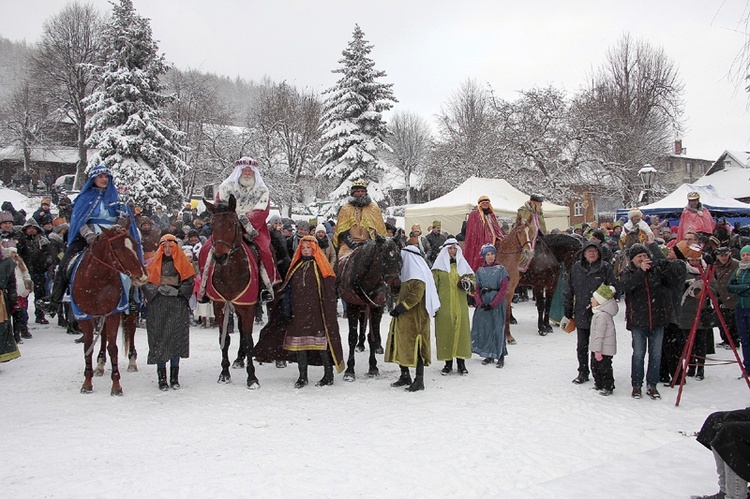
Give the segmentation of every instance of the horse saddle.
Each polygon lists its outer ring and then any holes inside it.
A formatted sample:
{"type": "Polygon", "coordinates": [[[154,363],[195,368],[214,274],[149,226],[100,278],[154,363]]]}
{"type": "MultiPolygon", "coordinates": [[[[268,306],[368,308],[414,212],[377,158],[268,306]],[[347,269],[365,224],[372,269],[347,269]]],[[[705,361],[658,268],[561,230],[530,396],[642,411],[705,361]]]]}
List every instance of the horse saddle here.
{"type": "Polygon", "coordinates": [[[88,248],[84,248],[84,249],[78,252],[73,254],[68,263],[68,264],[64,270],[66,279],[69,283],[79,261],[88,248]]]}

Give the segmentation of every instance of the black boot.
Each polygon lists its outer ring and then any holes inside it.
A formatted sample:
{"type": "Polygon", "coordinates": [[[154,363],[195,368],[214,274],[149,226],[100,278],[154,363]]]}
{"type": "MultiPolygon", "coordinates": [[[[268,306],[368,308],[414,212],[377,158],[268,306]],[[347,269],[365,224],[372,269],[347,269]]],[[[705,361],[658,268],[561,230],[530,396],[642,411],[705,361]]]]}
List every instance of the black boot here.
{"type": "Polygon", "coordinates": [[[59,268],[55,274],[52,291],[50,295],[36,300],[35,305],[38,309],[53,317],[57,312],[61,305],[65,290],[68,286],[67,278],[63,269],[59,268]]]}
{"type": "Polygon", "coordinates": [[[165,391],[169,390],[169,386],[167,383],[166,367],[162,368],[157,368],[158,386],[160,390],[165,391]]]}
{"type": "Polygon", "coordinates": [[[178,378],[179,372],[179,366],[171,366],[170,371],[170,384],[171,388],[176,390],[180,389],[180,386],[178,378]]]}
{"type": "Polygon", "coordinates": [[[453,369],[453,360],[451,359],[452,360],[445,361],[445,365],[443,369],[441,371],[441,375],[447,375],[451,373],[453,369]]]}
{"type": "Polygon", "coordinates": [[[326,386],[334,384],[334,378],[332,360],[330,352],[327,350],[322,353],[322,360],[324,368],[324,375],[322,379],[315,386],[326,386]]]}
{"type": "Polygon", "coordinates": [[[413,383],[404,390],[411,392],[419,391],[424,389],[423,375],[424,371],[424,364],[421,358],[419,356],[416,368],[416,373],[413,383]]]}
{"type": "Polygon", "coordinates": [[[501,355],[497,362],[496,368],[500,369],[504,367],[504,355],[501,355]]]}
{"type": "Polygon", "coordinates": [[[464,375],[468,374],[468,370],[466,368],[465,363],[465,359],[462,359],[458,358],[457,361],[457,371],[459,375],[464,375]]]}
{"type": "Polygon", "coordinates": [[[401,366],[401,375],[399,379],[395,382],[390,385],[393,387],[399,387],[409,385],[412,383],[412,380],[408,367],[401,366]]]}
{"type": "Polygon", "coordinates": [[[297,352],[297,359],[299,371],[299,379],[295,382],[294,387],[300,389],[308,384],[308,372],[307,351],[297,352]]]}

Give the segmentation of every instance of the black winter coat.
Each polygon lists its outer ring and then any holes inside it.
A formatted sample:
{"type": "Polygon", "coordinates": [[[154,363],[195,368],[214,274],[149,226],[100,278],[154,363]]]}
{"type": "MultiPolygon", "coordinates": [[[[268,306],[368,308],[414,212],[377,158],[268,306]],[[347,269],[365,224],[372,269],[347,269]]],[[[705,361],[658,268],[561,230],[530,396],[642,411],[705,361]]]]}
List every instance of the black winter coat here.
{"type": "Polygon", "coordinates": [[[635,267],[631,261],[622,271],[620,278],[621,290],[625,293],[626,313],[626,326],[627,330],[640,329],[646,329],[650,330],[667,325],[670,321],[672,306],[671,302],[675,288],[682,286],[683,280],[679,279],[679,268],[666,259],[656,243],[652,243],[649,248],[653,263],[651,269],[647,272],[635,267]]]}
{"type": "Polygon", "coordinates": [[[576,328],[589,329],[593,315],[590,304],[591,297],[600,285],[604,284],[616,286],[616,279],[610,264],[601,259],[602,252],[599,243],[595,241],[587,241],[584,245],[581,252],[581,259],[571,267],[570,276],[564,291],[563,311],[566,317],[575,319],[576,328]],[[584,255],[586,249],[593,246],[599,251],[599,259],[590,265],[584,255]]]}

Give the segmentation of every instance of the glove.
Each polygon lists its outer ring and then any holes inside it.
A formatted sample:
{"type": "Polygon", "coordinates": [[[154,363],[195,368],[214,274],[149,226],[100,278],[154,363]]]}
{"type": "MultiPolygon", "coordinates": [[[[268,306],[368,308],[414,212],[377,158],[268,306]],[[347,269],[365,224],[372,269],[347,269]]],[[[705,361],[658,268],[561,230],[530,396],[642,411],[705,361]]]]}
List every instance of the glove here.
{"type": "Polygon", "coordinates": [[[243,227],[245,231],[245,238],[250,241],[251,241],[259,234],[252,225],[249,219],[245,216],[240,216],[239,218],[240,222],[243,227]]]}
{"type": "Polygon", "coordinates": [[[486,311],[490,311],[492,310],[492,306],[489,304],[484,304],[483,306],[482,304],[482,309],[486,311]]]}
{"type": "Polygon", "coordinates": [[[595,359],[600,362],[603,360],[603,356],[601,352],[595,352],[595,359]]]}
{"type": "Polygon", "coordinates": [[[407,311],[406,307],[402,304],[398,304],[389,314],[393,317],[397,317],[407,311]]]}
{"type": "Polygon", "coordinates": [[[570,322],[570,318],[569,318],[566,316],[564,316],[560,322],[560,324],[559,324],[561,329],[566,329],[568,326],[570,322]]]}
{"type": "Polygon", "coordinates": [[[163,295],[168,296],[176,296],[178,295],[178,291],[175,287],[167,285],[160,285],[158,288],[158,292],[163,295]]]}

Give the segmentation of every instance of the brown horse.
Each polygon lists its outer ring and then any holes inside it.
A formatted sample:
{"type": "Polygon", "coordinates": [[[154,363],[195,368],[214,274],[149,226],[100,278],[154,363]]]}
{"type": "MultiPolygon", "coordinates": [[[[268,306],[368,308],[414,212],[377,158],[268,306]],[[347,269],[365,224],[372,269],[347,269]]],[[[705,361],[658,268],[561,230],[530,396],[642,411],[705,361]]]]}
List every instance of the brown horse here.
{"type": "Polygon", "coordinates": [[[368,335],[369,355],[369,363],[368,376],[374,377],[379,374],[375,355],[377,347],[381,345],[380,324],[385,303],[387,290],[398,278],[402,264],[399,248],[393,240],[379,236],[356,249],[339,262],[337,269],[337,280],[341,297],[347,304],[349,355],[343,381],[355,381],[355,354],[358,337],[357,329],[360,324],[364,332],[368,321],[370,324],[370,331],[368,335]],[[366,320],[359,319],[363,314],[366,320]]]}
{"type": "Polygon", "coordinates": [[[581,242],[576,238],[566,234],[550,234],[539,238],[534,251],[534,256],[527,270],[522,277],[522,281],[532,286],[538,314],[538,333],[543,336],[553,331],[549,321],[549,317],[552,299],[556,290],[561,272],[564,268],[567,275],[577,258],[582,246],[581,242]]]}
{"type": "Polygon", "coordinates": [[[243,241],[243,231],[236,211],[236,200],[232,194],[227,202],[219,201],[214,204],[204,199],[205,204],[212,216],[212,236],[201,249],[199,261],[201,276],[205,276],[206,288],[206,295],[212,300],[216,319],[219,326],[219,340],[222,353],[221,370],[218,383],[231,383],[230,364],[228,353],[231,341],[226,331],[225,318],[232,309],[239,318],[238,323],[242,348],[247,355],[247,388],[253,390],[261,387],[256,376],[252,355],[254,345],[252,336],[255,312],[259,288],[259,275],[258,260],[251,248],[243,241]]]}
{"type": "MultiPolygon", "coordinates": [[[[131,288],[130,293],[130,312],[121,314],[122,334],[122,339],[125,351],[128,357],[127,372],[138,372],[137,361],[137,351],[135,347],[135,337],[139,316],[138,305],[134,300],[134,294],[137,288],[131,288]]],[[[94,376],[103,376],[106,363],[107,341],[105,337],[100,337],[100,351],[97,357],[97,364],[94,370],[94,376]]]]}
{"type": "Polygon", "coordinates": [[[91,319],[79,319],[79,324],[84,335],[85,369],[85,379],[80,393],[89,393],[93,392],[92,377],[92,355],[95,328],[106,343],[111,362],[112,395],[122,395],[122,388],[119,382],[118,353],[116,341],[120,320],[120,314],[117,310],[123,291],[120,274],[126,274],[136,286],[144,284],[148,277],[145,269],[138,255],[136,243],[129,234],[130,220],[126,219],[124,226],[116,225],[106,229],[97,237],[82,257],[71,286],[71,294],[72,300],[80,311],[92,317],[91,319]]]}
{"type": "Polygon", "coordinates": [[[509,344],[515,344],[516,341],[511,334],[510,330],[511,304],[511,299],[519,282],[520,276],[519,267],[523,256],[528,260],[532,258],[534,254],[533,242],[537,233],[537,228],[527,223],[523,223],[516,226],[502,239],[496,241],[495,245],[497,252],[496,259],[500,264],[504,266],[510,278],[506,301],[506,322],[505,329],[506,339],[509,344]]]}

